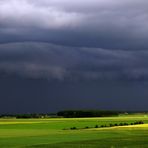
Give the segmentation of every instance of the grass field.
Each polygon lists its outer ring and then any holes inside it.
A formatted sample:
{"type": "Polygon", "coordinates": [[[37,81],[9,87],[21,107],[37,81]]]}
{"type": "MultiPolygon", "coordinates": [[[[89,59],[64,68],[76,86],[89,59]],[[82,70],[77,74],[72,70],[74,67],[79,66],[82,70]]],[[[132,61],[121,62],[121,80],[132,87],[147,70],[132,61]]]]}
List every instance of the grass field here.
{"type": "Polygon", "coordinates": [[[48,119],[0,119],[0,148],[17,148],[21,147],[22,148],[26,147],[31,148],[89,148],[148,148],[148,119],[147,115],[134,115],[132,116],[128,116],[97,118],[79,118],[69,119],[62,118],[48,119]],[[93,128],[96,126],[113,124],[117,123],[118,124],[122,122],[131,123],[140,120],[144,121],[145,124],[128,126],[107,127],[103,128],[93,128]],[[70,130],[71,127],[76,127],[78,130],[70,130]],[[84,129],[87,126],[91,128],[84,129]]]}

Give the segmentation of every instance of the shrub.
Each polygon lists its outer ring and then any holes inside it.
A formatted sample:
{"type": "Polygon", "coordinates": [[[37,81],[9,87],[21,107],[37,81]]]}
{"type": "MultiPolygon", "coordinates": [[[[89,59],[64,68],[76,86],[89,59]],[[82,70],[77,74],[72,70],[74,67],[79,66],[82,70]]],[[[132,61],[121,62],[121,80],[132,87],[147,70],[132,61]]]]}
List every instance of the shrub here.
{"type": "Polygon", "coordinates": [[[69,129],[73,130],[76,130],[78,128],[75,127],[73,127],[69,129]]]}
{"type": "Polygon", "coordinates": [[[102,129],[104,126],[105,125],[101,125],[102,129]]]}
{"type": "Polygon", "coordinates": [[[123,123],[120,123],[119,126],[123,126],[123,123]]]}
{"type": "Polygon", "coordinates": [[[109,124],[110,128],[111,127],[115,126],[113,124],[109,124]]]}
{"type": "Polygon", "coordinates": [[[134,125],[140,124],[137,122],[138,121],[134,122],[134,125]]]}
{"type": "Polygon", "coordinates": [[[139,124],[144,124],[144,122],[143,121],[139,121],[139,124]]]}
{"type": "Polygon", "coordinates": [[[95,128],[98,128],[100,126],[96,125],[95,128]]]}
{"type": "Polygon", "coordinates": [[[85,129],[88,129],[90,127],[86,126],[85,129]]]}
{"type": "Polygon", "coordinates": [[[124,126],[128,125],[128,123],[123,123],[124,126]]]}

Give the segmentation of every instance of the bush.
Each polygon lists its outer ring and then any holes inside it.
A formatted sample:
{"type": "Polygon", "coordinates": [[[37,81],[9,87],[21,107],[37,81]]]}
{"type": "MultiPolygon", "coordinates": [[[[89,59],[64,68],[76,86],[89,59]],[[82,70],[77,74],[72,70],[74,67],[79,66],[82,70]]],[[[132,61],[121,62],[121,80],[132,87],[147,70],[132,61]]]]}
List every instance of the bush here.
{"type": "Polygon", "coordinates": [[[121,123],[120,122],[119,126],[123,126],[125,124],[121,123]]]}
{"type": "Polygon", "coordinates": [[[110,128],[111,127],[115,126],[113,124],[109,124],[110,128]]]}
{"type": "Polygon", "coordinates": [[[103,128],[105,126],[103,125],[99,126],[103,128]]]}
{"type": "Polygon", "coordinates": [[[139,121],[139,124],[144,124],[144,122],[143,121],[139,121]]]}
{"type": "Polygon", "coordinates": [[[90,127],[86,126],[85,129],[88,129],[90,127]]]}
{"type": "Polygon", "coordinates": [[[127,123],[123,123],[124,126],[127,126],[129,124],[127,123]]]}
{"type": "Polygon", "coordinates": [[[95,128],[98,128],[100,126],[96,125],[95,128]]]}
{"type": "Polygon", "coordinates": [[[144,122],[142,121],[137,121],[133,123],[131,123],[131,125],[144,124],[144,122]]]}
{"type": "Polygon", "coordinates": [[[73,127],[69,129],[73,130],[76,130],[78,128],[75,127],[73,127]]]}

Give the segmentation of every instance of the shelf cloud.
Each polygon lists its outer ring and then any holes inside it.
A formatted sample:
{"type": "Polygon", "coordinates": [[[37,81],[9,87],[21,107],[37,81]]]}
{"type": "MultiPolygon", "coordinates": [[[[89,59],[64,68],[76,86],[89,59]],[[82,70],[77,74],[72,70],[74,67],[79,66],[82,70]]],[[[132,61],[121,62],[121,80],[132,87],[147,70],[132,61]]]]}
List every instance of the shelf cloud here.
{"type": "Polygon", "coordinates": [[[148,51],[144,50],[137,51],[115,50],[96,48],[90,48],[82,47],[84,48],[76,47],[70,47],[60,46],[47,43],[26,42],[22,43],[18,43],[0,44],[0,69],[1,73],[13,74],[25,77],[34,78],[42,78],[50,80],[50,79],[65,80],[65,79],[72,80],[102,80],[100,79],[109,80],[143,80],[148,79],[148,68],[147,70],[148,63],[147,59],[148,51]]]}

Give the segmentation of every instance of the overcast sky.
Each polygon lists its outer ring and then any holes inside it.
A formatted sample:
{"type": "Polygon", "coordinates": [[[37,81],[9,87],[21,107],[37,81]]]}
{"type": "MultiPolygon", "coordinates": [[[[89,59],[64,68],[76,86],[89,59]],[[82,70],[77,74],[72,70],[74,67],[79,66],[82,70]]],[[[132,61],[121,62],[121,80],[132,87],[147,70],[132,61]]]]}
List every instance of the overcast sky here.
{"type": "Polygon", "coordinates": [[[66,109],[85,109],[142,110],[147,110],[148,96],[147,88],[148,88],[148,8],[148,0],[68,0],[0,0],[0,86],[1,92],[0,97],[1,101],[0,106],[0,113],[49,112],[66,109]]]}

